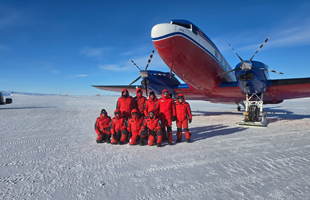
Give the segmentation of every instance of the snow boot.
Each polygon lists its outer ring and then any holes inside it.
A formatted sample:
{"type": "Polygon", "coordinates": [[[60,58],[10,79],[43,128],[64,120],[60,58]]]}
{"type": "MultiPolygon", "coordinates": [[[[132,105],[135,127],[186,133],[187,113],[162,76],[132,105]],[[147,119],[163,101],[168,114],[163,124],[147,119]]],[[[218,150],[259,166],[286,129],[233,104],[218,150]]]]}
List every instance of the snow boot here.
{"type": "Polygon", "coordinates": [[[142,146],[144,145],[144,138],[142,136],[140,139],[139,145],[142,146]]]}
{"type": "Polygon", "coordinates": [[[189,139],[187,139],[187,143],[191,143],[191,140],[189,139]]]}
{"type": "Polygon", "coordinates": [[[168,145],[172,145],[172,142],[168,142],[168,145]]]}
{"type": "Polygon", "coordinates": [[[106,138],[106,143],[111,143],[110,139],[111,137],[111,135],[107,135],[106,138]]]}
{"type": "Polygon", "coordinates": [[[102,143],[102,140],[99,139],[95,141],[98,143],[102,143]]]}
{"type": "Polygon", "coordinates": [[[176,143],[178,143],[182,141],[182,140],[178,138],[176,141],[176,143]]]}
{"type": "Polygon", "coordinates": [[[117,143],[120,145],[124,144],[124,142],[120,141],[117,143]]]}
{"type": "Polygon", "coordinates": [[[157,147],[161,147],[161,143],[157,143],[157,147]]]}

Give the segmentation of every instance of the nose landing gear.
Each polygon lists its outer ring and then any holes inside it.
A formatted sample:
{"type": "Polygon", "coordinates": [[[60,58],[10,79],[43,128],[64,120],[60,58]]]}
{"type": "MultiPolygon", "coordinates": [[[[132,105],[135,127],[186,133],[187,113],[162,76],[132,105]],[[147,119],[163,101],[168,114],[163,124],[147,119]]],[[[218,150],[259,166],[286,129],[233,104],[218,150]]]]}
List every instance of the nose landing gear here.
{"type": "Polygon", "coordinates": [[[250,94],[246,94],[245,108],[245,112],[243,114],[244,116],[242,121],[236,123],[239,125],[256,126],[258,126],[266,127],[268,123],[268,122],[266,118],[267,114],[266,112],[263,112],[263,94],[259,94],[261,95],[255,93],[250,96],[248,95],[250,94]]]}

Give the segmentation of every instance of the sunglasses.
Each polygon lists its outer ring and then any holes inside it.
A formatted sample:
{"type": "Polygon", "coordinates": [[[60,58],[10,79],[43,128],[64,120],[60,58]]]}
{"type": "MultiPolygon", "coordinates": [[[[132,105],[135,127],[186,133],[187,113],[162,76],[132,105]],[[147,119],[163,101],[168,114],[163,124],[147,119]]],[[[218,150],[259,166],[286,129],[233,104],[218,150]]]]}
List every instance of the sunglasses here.
{"type": "Polygon", "coordinates": [[[122,113],[120,112],[115,112],[115,115],[120,114],[122,113]]]}
{"type": "Polygon", "coordinates": [[[137,115],[137,112],[134,112],[131,114],[136,115],[137,115]]]}

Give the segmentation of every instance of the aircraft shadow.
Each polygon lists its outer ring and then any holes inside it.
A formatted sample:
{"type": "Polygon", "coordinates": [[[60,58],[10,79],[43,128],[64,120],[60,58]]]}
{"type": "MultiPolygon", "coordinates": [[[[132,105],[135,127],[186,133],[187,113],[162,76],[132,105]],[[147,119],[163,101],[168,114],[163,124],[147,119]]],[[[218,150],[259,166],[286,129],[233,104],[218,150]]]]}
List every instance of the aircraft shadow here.
{"type": "MultiPolygon", "coordinates": [[[[191,140],[191,142],[195,142],[201,140],[202,140],[213,137],[223,135],[227,135],[242,131],[248,129],[245,127],[238,127],[228,128],[229,126],[221,124],[217,125],[213,125],[200,127],[188,128],[190,129],[190,133],[192,133],[191,140]]],[[[183,132],[182,138],[182,142],[186,141],[184,133],[183,132]]]]}
{"type": "Polygon", "coordinates": [[[201,111],[192,111],[192,116],[207,116],[222,115],[242,115],[242,114],[241,110],[240,112],[231,112],[225,111],[227,112],[217,112],[201,111]]]}
{"type": "Polygon", "coordinates": [[[266,108],[267,114],[267,118],[269,123],[273,123],[282,120],[297,120],[301,119],[310,118],[310,115],[306,115],[294,114],[294,112],[288,110],[282,109],[272,109],[268,108],[267,110],[266,108]]]}

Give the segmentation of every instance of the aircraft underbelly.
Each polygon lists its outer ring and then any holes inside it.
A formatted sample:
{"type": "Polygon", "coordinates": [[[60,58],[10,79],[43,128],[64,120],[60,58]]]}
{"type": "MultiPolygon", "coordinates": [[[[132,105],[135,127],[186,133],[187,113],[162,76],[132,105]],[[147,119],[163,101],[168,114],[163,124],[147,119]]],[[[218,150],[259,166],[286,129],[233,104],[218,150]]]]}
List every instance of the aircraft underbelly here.
{"type": "Polygon", "coordinates": [[[223,80],[217,75],[224,72],[224,71],[214,58],[205,51],[195,44],[186,38],[180,35],[176,35],[162,40],[152,41],[157,51],[160,56],[169,67],[172,67],[173,72],[185,82],[196,89],[205,90],[212,90],[216,86],[222,82],[223,80]]]}

